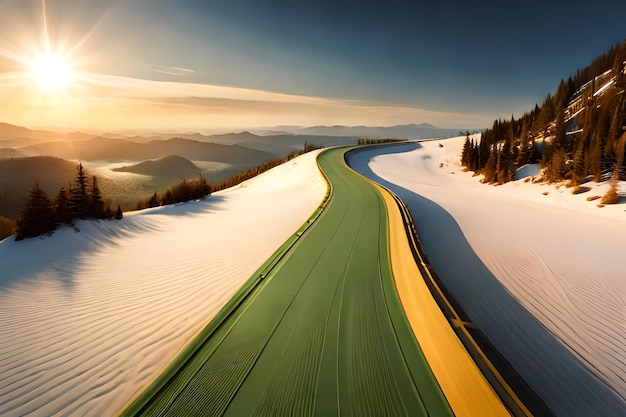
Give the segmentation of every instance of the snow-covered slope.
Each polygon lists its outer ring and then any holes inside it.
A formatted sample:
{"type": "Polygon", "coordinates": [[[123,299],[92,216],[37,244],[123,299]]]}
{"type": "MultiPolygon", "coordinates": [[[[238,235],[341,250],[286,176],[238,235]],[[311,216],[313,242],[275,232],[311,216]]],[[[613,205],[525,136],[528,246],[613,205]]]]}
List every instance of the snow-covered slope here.
{"type": "Polygon", "coordinates": [[[624,267],[624,240],[626,236],[626,204],[597,208],[598,201],[587,201],[587,196],[604,195],[608,188],[607,184],[586,183],[590,190],[575,196],[565,186],[539,185],[521,180],[494,187],[480,183],[479,178],[461,170],[459,162],[464,137],[374,150],[356,156],[350,163],[358,170],[390,187],[400,195],[410,207],[427,254],[439,275],[479,326],[558,415],[626,415],[626,273],[624,267]]]}
{"type": "Polygon", "coordinates": [[[216,193],[204,200],[127,214],[121,221],[77,222],[80,233],[68,228],[56,231],[53,236],[16,242],[10,239],[0,242],[0,416],[112,415],[149,384],[213,316],[241,285],[316,209],[326,192],[326,184],[317,167],[315,150],[231,189],[216,193]]]}

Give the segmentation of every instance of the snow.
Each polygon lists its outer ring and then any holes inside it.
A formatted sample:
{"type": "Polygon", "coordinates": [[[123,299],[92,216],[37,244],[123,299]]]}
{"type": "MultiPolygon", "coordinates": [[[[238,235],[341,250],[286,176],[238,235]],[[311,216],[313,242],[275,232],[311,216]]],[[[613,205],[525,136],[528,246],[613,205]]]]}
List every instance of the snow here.
{"type": "Polygon", "coordinates": [[[517,169],[515,175],[515,180],[521,180],[530,177],[535,177],[539,175],[540,169],[538,164],[526,164],[517,169]]]}
{"type": "Polygon", "coordinates": [[[76,230],[69,228],[58,230],[51,236],[15,242],[12,238],[0,242],[0,416],[113,415],[148,385],[208,322],[254,272],[316,209],[326,193],[326,184],[317,167],[315,150],[231,189],[216,193],[204,200],[126,214],[122,221],[78,221],[76,230]]]}
{"type": "MultiPolygon", "coordinates": [[[[555,413],[567,416],[626,415],[626,275],[623,264],[624,237],[626,233],[626,203],[598,208],[599,200],[587,201],[587,196],[604,196],[609,184],[586,183],[587,192],[575,195],[562,184],[548,185],[519,180],[498,186],[480,184],[480,177],[464,171],[459,163],[464,137],[371,149],[352,158],[349,163],[358,171],[395,191],[410,208],[427,255],[440,277],[473,320],[555,413]]],[[[521,175],[532,175],[534,167],[528,166],[521,169],[521,175]]]]}
{"type": "Polygon", "coordinates": [[[607,89],[615,83],[615,77],[608,82],[596,91],[593,95],[595,97],[600,95],[607,89]]]}

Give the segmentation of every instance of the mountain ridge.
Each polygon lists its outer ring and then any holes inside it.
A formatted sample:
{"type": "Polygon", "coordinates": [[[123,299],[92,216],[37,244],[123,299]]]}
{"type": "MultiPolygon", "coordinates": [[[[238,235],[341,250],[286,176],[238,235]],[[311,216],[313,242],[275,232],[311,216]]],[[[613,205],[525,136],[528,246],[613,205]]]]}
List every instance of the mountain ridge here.
{"type": "Polygon", "coordinates": [[[237,165],[256,165],[272,158],[272,154],[263,151],[247,148],[236,144],[228,145],[197,141],[181,138],[174,138],[146,143],[141,143],[123,139],[115,139],[96,137],[86,141],[76,142],[64,141],[40,143],[19,148],[20,151],[33,154],[54,156],[67,159],[92,161],[97,160],[135,160],[139,161],[160,158],[170,155],[177,155],[192,160],[225,162],[237,165]]]}

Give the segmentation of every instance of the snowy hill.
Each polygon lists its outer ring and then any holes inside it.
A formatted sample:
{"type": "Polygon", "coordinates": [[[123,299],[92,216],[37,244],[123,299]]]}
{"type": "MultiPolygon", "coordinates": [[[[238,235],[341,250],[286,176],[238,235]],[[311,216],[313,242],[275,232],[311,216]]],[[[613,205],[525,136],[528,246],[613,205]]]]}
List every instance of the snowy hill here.
{"type": "Polygon", "coordinates": [[[113,415],[152,381],[251,275],[315,210],[325,195],[326,183],[317,168],[314,151],[292,160],[236,187],[215,194],[204,200],[126,214],[121,221],[78,221],[76,227],[57,230],[53,235],[16,242],[10,238],[0,243],[0,415],[113,415]]]}

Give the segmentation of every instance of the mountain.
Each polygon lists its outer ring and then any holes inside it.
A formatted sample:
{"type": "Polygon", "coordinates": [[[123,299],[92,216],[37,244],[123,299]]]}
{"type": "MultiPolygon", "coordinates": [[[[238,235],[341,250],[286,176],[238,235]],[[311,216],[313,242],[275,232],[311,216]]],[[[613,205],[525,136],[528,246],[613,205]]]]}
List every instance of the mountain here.
{"type": "Polygon", "coordinates": [[[230,145],[202,142],[180,138],[174,138],[169,140],[152,142],[147,145],[156,156],[171,155],[175,154],[191,160],[214,161],[225,162],[237,165],[257,165],[274,157],[269,153],[244,147],[236,144],[230,145]]]}
{"type": "Polygon", "coordinates": [[[74,132],[66,134],[42,130],[32,130],[28,128],[0,122],[0,139],[26,139],[40,141],[78,140],[85,140],[93,137],[93,134],[78,132],[74,132]]]}
{"type": "Polygon", "coordinates": [[[162,178],[176,178],[176,179],[197,177],[201,172],[199,168],[187,159],[176,155],[171,155],[160,159],[147,161],[136,164],[113,169],[113,171],[122,172],[128,172],[162,178]]]}
{"type": "Polygon", "coordinates": [[[464,131],[467,129],[449,129],[436,127],[427,123],[422,123],[418,124],[412,124],[389,126],[344,126],[340,125],[332,126],[319,126],[309,127],[287,126],[278,126],[274,129],[300,135],[302,134],[330,136],[350,136],[362,138],[368,138],[383,139],[387,138],[408,139],[421,139],[441,137],[448,137],[458,134],[460,130],[464,131]]]}
{"type": "Polygon", "coordinates": [[[24,153],[12,148],[8,147],[9,148],[0,148],[0,159],[17,158],[28,156],[24,154],[24,153]]]}
{"type": "Polygon", "coordinates": [[[196,132],[170,134],[164,133],[157,133],[153,132],[142,135],[125,136],[125,135],[112,132],[102,134],[101,137],[109,139],[123,139],[140,143],[147,143],[168,140],[174,138],[186,139],[201,142],[206,142],[224,144],[233,144],[245,140],[254,140],[260,137],[247,131],[243,131],[239,133],[230,133],[222,134],[206,135],[196,132]]]}
{"type": "Polygon", "coordinates": [[[113,139],[97,137],[87,141],[75,142],[64,141],[44,143],[22,147],[21,151],[39,155],[47,155],[70,159],[90,161],[99,160],[135,160],[139,161],[160,158],[170,155],[177,155],[191,160],[212,161],[223,162],[235,165],[254,166],[271,159],[273,155],[269,153],[236,145],[226,145],[203,142],[181,138],[174,138],[166,140],[157,140],[147,143],[140,143],[122,139],[113,139]]]}
{"type": "Polygon", "coordinates": [[[541,105],[523,114],[519,119],[495,120],[491,128],[484,131],[476,144],[466,140],[461,161],[469,170],[483,174],[485,183],[504,183],[514,179],[515,170],[527,164],[540,163],[542,169],[540,178],[548,182],[567,180],[576,187],[582,180],[592,177],[599,182],[612,178],[626,180],[626,58],[626,41],[611,48],[604,54],[597,57],[586,67],[577,71],[575,75],[561,80],[554,94],[547,94],[541,105]]]}
{"type": "MultiPolygon", "coordinates": [[[[138,201],[157,191],[161,191],[174,184],[182,178],[196,178],[201,171],[188,160],[177,156],[171,156],[155,161],[150,161],[113,172],[108,168],[95,164],[85,163],[85,169],[90,181],[92,175],[97,175],[99,187],[106,202],[116,206],[120,204],[123,210],[131,210],[135,208],[138,201]],[[142,175],[134,175],[129,172],[135,172],[153,176],[149,179],[142,175]]],[[[61,187],[66,187],[75,179],[77,163],[50,156],[38,156],[24,158],[0,159],[0,216],[16,219],[23,208],[32,186],[37,182],[50,198],[54,198],[61,187]]],[[[223,173],[218,171],[214,176],[223,173]]],[[[234,169],[235,173],[242,169],[234,169]]]]}

